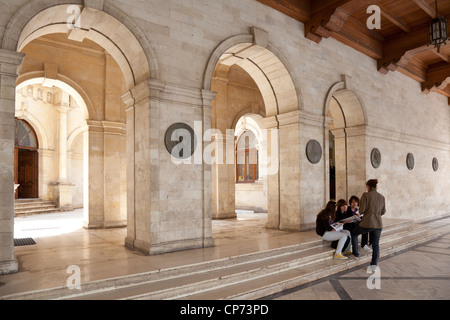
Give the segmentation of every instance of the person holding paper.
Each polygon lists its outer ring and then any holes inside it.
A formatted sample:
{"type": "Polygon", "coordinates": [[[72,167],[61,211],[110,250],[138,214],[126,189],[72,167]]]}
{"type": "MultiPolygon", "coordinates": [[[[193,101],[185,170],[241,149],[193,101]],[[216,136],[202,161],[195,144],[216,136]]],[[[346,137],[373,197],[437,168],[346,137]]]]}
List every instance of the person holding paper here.
{"type": "MultiPolygon", "coordinates": [[[[348,230],[344,230],[342,227],[344,223],[335,223],[336,219],[336,203],[333,201],[329,201],[325,209],[324,209],[317,215],[316,224],[316,233],[321,236],[323,240],[328,241],[338,241],[337,247],[333,257],[336,259],[349,259],[341,253],[347,240],[350,236],[350,232],[348,230]]],[[[349,245],[345,249],[346,253],[350,254],[351,245],[349,241],[349,245]]]]}
{"type": "Polygon", "coordinates": [[[336,220],[340,222],[347,221],[348,223],[343,228],[350,231],[356,226],[359,221],[361,221],[361,217],[358,211],[357,205],[359,204],[359,199],[355,196],[350,197],[350,207],[344,199],[339,200],[337,203],[338,208],[336,215],[336,220]]]}
{"type": "Polygon", "coordinates": [[[377,188],[378,180],[375,179],[367,180],[366,187],[367,192],[362,195],[360,202],[360,212],[363,217],[359,225],[353,229],[351,233],[352,241],[353,255],[359,258],[358,245],[358,235],[370,233],[370,237],[372,242],[372,258],[370,266],[372,269],[376,269],[379,257],[379,242],[383,226],[381,217],[385,214],[386,210],[384,196],[377,192],[377,188]]]}

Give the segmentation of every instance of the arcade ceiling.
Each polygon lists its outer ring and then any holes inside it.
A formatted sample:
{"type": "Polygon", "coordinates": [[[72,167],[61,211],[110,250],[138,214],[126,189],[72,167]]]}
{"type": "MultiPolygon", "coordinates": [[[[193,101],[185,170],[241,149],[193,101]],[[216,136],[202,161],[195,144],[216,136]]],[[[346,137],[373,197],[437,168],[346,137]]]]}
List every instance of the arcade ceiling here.
{"type": "MultiPolygon", "coordinates": [[[[378,71],[384,74],[391,72],[400,72],[421,83],[423,93],[437,92],[449,98],[450,105],[450,39],[446,45],[442,45],[439,52],[433,45],[429,45],[429,35],[430,23],[436,16],[436,5],[435,0],[257,0],[305,24],[305,37],[317,43],[331,37],[365,54],[378,61],[378,71]],[[380,29],[368,29],[367,22],[374,12],[368,12],[368,6],[376,5],[380,10],[380,29]]],[[[439,17],[443,16],[450,21],[450,0],[437,0],[439,17]]]]}

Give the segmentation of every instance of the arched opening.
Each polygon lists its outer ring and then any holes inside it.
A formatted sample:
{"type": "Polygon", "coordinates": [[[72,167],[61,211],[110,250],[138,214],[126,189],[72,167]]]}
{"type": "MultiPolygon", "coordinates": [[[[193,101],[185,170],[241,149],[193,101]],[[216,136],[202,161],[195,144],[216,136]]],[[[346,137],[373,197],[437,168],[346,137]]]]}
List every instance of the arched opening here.
{"type": "MultiPolygon", "coordinates": [[[[237,153],[232,155],[232,159],[239,161],[240,151],[243,155],[244,167],[235,163],[212,164],[212,219],[236,218],[236,196],[237,188],[242,188],[245,182],[247,188],[256,186],[264,181],[265,186],[260,190],[265,198],[258,208],[268,211],[266,227],[284,230],[300,230],[300,178],[296,179],[294,192],[280,196],[280,191],[283,186],[289,184],[288,180],[296,176],[281,175],[280,171],[289,170],[286,166],[280,167],[280,155],[290,153],[294,150],[288,145],[294,141],[280,140],[279,135],[280,130],[285,134],[293,135],[299,140],[299,121],[290,122],[299,110],[298,94],[287,65],[278,53],[267,42],[262,46],[258,45],[258,36],[239,36],[228,39],[218,47],[212,56],[205,75],[205,88],[217,93],[212,103],[211,128],[217,129],[221,136],[215,147],[228,150],[222,154],[228,154],[229,145],[235,146],[237,153]],[[251,131],[249,123],[256,119],[254,131],[260,131],[259,142],[264,151],[259,150],[256,155],[249,151],[239,149],[241,135],[251,131]],[[258,163],[258,175],[253,164],[244,162],[247,155],[258,163]],[[259,180],[253,180],[257,174],[259,180]],[[243,169],[243,175],[238,171],[243,169]]],[[[240,198],[239,207],[255,207],[255,204],[243,203],[240,198]]],[[[298,168],[299,164],[294,161],[288,165],[298,168]]]]}
{"type": "Polygon", "coordinates": [[[353,195],[359,196],[363,193],[366,179],[366,141],[365,130],[367,123],[364,108],[360,100],[349,82],[350,78],[344,78],[344,82],[336,84],[331,90],[327,99],[326,112],[327,119],[329,119],[328,126],[328,154],[326,163],[329,181],[326,193],[328,199],[336,200],[343,199],[348,200],[353,195]]]}
{"type": "MultiPolygon", "coordinates": [[[[26,83],[23,88],[37,86],[40,93],[57,89],[63,92],[59,110],[64,116],[53,120],[66,136],[55,143],[54,134],[43,133],[45,127],[42,114],[36,115],[27,114],[26,105],[16,107],[24,113],[18,117],[26,118],[39,128],[37,135],[45,138],[39,146],[58,153],[59,160],[54,166],[55,171],[66,172],[53,180],[59,198],[73,199],[73,183],[70,173],[79,174],[79,165],[71,167],[70,162],[79,162],[81,156],[84,177],[83,204],[86,216],[83,225],[87,228],[119,227],[127,225],[126,140],[125,129],[127,116],[122,96],[151,77],[157,79],[159,75],[158,66],[151,47],[147,39],[134,22],[119,9],[107,3],[74,0],[70,3],[58,4],[51,0],[35,2],[29,2],[20,8],[9,22],[3,37],[2,48],[4,52],[14,57],[13,61],[18,67],[18,83],[26,83]],[[82,110],[83,125],[75,127],[69,115],[72,105],[83,105],[82,110]],[[69,165],[64,166],[62,150],[66,150],[65,155],[69,165]],[[66,130],[60,126],[66,124],[66,130]]],[[[7,246],[5,256],[14,252],[13,246],[7,246]]],[[[52,151],[38,153],[45,156],[52,151]]],[[[129,123],[132,129],[135,123],[129,123]]]]}
{"type": "MultiPolygon", "coordinates": [[[[86,129],[86,119],[89,119],[89,108],[82,97],[85,93],[80,93],[68,84],[59,80],[52,81],[52,85],[47,85],[45,77],[32,78],[25,80],[29,74],[24,74],[19,78],[16,90],[16,103],[15,114],[17,118],[23,119],[33,124],[40,142],[38,155],[39,163],[38,177],[39,185],[39,198],[49,211],[42,210],[43,213],[53,212],[50,201],[60,210],[67,211],[83,207],[83,190],[84,186],[83,177],[84,168],[82,134],[86,129]],[[64,199],[60,195],[58,188],[58,183],[68,183],[72,185],[66,184],[66,189],[70,189],[71,193],[64,199]]],[[[30,210],[23,213],[30,213],[34,211],[30,210]]],[[[40,204],[35,203],[34,209],[40,204]]]]}
{"type": "Polygon", "coordinates": [[[38,150],[39,146],[37,136],[34,129],[32,127],[27,121],[16,119],[15,136],[15,152],[14,156],[15,166],[14,183],[19,186],[15,191],[15,199],[21,198],[23,199],[32,198],[38,198],[38,169],[39,165],[38,156],[38,150]]]}
{"type": "Polygon", "coordinates": [[[267,214],[268,209],[267,186],[267,175],[264,175],[263,167],[265,159],[263,157],[267,154],[265,147],[267,143],[267,139],[263,134],[263,127],[264,129],[263,119],[260,115],[252,114],[246,114],[240,118],[235,127],[236,147],[236,185],[235,200],[237,213],[241,210],[262,214],[263,213],[267,214]]]}

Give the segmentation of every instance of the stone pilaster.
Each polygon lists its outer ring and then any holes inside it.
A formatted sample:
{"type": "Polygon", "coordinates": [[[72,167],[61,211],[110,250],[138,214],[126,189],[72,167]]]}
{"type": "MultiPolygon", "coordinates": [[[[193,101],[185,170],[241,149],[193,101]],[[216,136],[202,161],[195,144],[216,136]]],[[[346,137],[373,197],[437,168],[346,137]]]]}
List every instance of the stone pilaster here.
{"type": "Polygon", "coordinates": [[[61,100],[57,106],[57,109],[59,113],[59,123],[58,152],[59,174],[58,182],[52,185],[54,195],[54,199],[59,209],[63,211],[73,211],[73,197],[72,197],[74,185],[68,181],[68,177],[67,170],[68,172],[67,128],[67,115],[70,109],[70,98],[68,93],[61,91],[61,100]]]}
{"type": "MultiPolygon", "coordinates": [[[[203,247],[208,247],[214,245],[214,241],[212,237],[212,209],[211,205],[212,187],[211,185],[212,183],[211,166],[203,161],[203,247]]],[[[211,113],[212,109],[211,104],[212,100],[216,97],[216,93],[208,90],[202,90],[202,100],[203,110],[202,114],[203,132],[201,133],[202,137],[205,131],[211,129],[211,113]]],[[[204,150],[205,146],[204,144],[202,149],[201,147],[201,152],[205,151],[204,150]]]]}
{"type": "Polygon", "coordinates": [[[263,165],[262,172],[261,174],[267,179],[268,193],[268,219],[266,225],[267,228],[275,229],[279,229],[280,225],[280,192],[279,159],[279,137],[278,122],[275,115],[270,117],[264,118],[264,123],[267,134],[267,140],[266,151],[267,155],[263,165]]]}
{"type": "Polygon", "coordinates": [[[18,271],[18,264],[14,254],[14,184],[14,139],[15,117],[15,93],[16,81],[24,56],[23,54],[12,51],[0,49],[0,183],[0,274],[4,274],[13,273],[18,271]]]}
{"type": "Polygon", "coordinates": [[[153,248],[159,245],[159,192],[160,188],[159,179],[159,145],[160,141],[159,126],[159,112],[160,94],[166,83],[152,79],[141,83],[122,96],[122,98],[128,106],[127,111],[127,147],[127,178],[128,222],[127,236],[125,240],[125,245],[148,254],[158,253],[153,248]]]}
{"type": "Polygon", "coordinates": [[[301,192],[300,188],[301,182],[300,168],[301,148],[300,123],[300,116],[299,111],[294,111],[278,115],[277,118],[279,125],[279,159],[280,163],[279,172],[279,188],[284,191],[280,193],[280,220],[279,229],[284,230],[300,231],[302,222],[302,215],[300,202],[301,200],[301,192]]]}
{"type": "Polygon", "coordinates": [[[84,172],[84,211],[85,215],[83,224],[85,228],[105,228],[124,227],[127,223],[122,202],[126,200],[122,195],[123,190],[121,186],[123,178],[122,169],[122,163],[124,159],[123,141],[125,133],[125,124],[118,122],[86,120],[86,130],[83,135],[84,141],[84,159],[87,163],[84,172]]]}

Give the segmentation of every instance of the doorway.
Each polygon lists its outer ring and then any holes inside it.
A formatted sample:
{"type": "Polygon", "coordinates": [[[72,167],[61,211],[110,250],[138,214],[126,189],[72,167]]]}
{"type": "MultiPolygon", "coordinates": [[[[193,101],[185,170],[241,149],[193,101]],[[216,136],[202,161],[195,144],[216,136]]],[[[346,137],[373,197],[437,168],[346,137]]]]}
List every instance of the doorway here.
{"type": "Polygon", "coordinates": [[[39,194],[38,193],[38,143],[36,134],[34,130],[26,121],[22,120],[16,119],[15,136],[15,184],[20,184],[15,193],[15,198],[38,198],[39,194]]]}
{"type": "Polygon", "coordinates": [[[328,143],[326,169],[329,180],[327,185],[326,194],[330,200],[348,199],[353,195],[359,195],[363,193],[365,188],[366,176],[366,128],[367,124],[366,117],[363,105],[360,99],[353,90],[348,89],[350,85],[349,78],[344,76],[344,81],[333,86],[327,98],[326,111],[329,120],[326,134],[328,143]]]}

